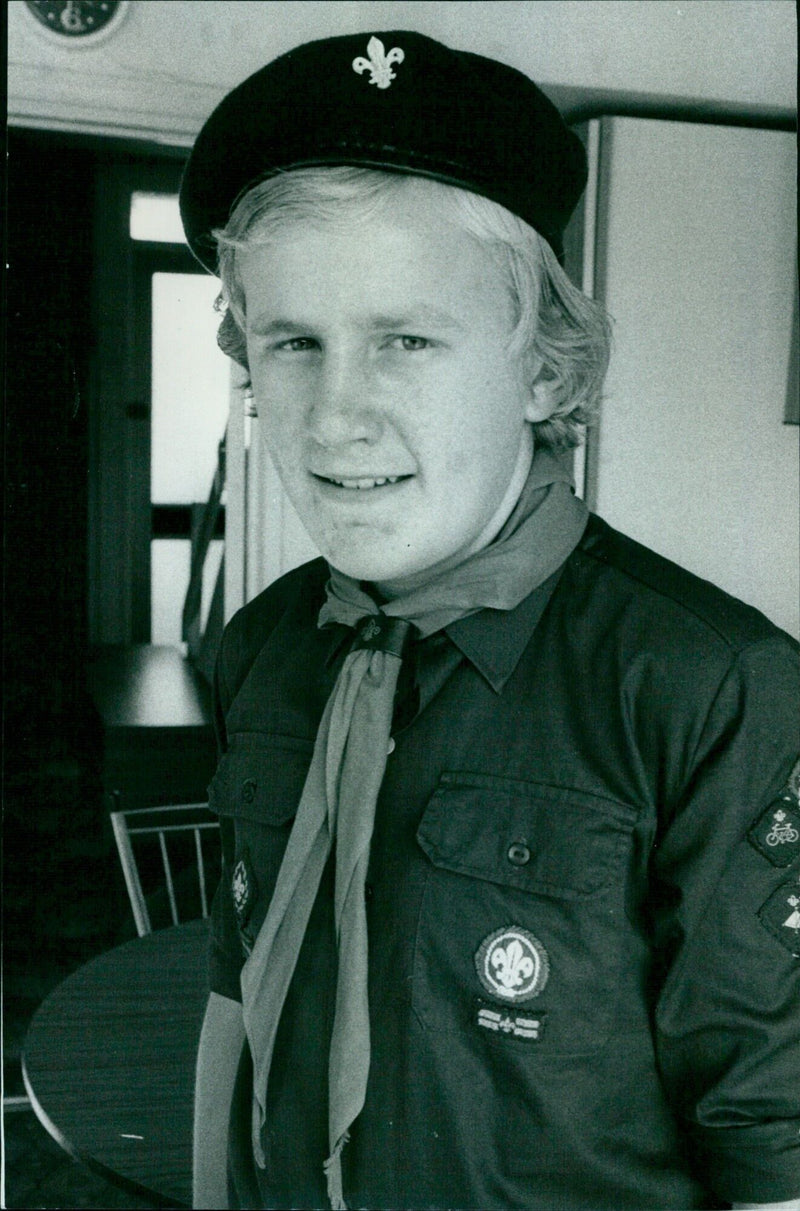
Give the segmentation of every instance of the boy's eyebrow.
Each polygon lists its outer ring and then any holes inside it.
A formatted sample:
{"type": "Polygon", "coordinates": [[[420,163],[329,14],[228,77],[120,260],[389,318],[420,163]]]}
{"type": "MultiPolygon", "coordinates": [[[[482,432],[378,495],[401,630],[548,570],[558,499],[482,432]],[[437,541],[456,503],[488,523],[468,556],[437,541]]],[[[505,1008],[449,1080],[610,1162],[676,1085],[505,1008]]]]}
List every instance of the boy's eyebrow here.
{"type": "Polygon", "coordinates": [[[463,331],[465,326],[454,316],[444,309],[432,304],[421,304],[404,313],[388,314],[383,314],[371,317],[371,325],[376,328],[399,330],[412,329],[420,324],[433,324],[463,331]]]}
{"type": "Polygon", "coordinates": [[[252,321],[247,323],[248,330],[262,336],[270,337],[278,334],[290,337],[300,335],[308,335],[314,325],[305,325],[288,319],[278,318],[271,320],[266,317],[261,318],[257,317],[252,321]]]}
{"type": "MultiPolygon", "coordinates": [[[[439,327],[446,327],[453,330],[464,331],[466,327],[457,318],[447,311],[432,304],[421,304],[404,313],[371,315],[364,318],[367,325],[374,330],[390,330],[400,332],[413,332],[422,325],[433,324],[439,327]]],[[[256,316],[248,325],[249,330],[259,335],[268,337],[278,334],[290,336],[309,335],[318,327],[313,323],[303,323],[293,319],[278,317],[271,319],[267,313],[262,317],[256,316]]]]}

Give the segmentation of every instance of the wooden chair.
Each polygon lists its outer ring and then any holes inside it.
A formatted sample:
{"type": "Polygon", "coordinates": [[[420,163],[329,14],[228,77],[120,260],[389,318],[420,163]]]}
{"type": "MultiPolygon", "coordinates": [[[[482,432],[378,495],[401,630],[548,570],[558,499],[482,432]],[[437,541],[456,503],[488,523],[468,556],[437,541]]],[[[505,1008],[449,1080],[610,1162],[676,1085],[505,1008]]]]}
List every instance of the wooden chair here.
{"type": "MultiPolygon", "coordinates": [[[[205,803],[191,803],[149,808],[111,811],[110,818],[137,931],[140,937],[153,932],[148,904],[159,885],[166,890],[172,924],[177,926],[182,918],[208,917],[208,885],[207,868],[209,857],[204,851],[201,834],[219,830],[218,820],[205,803]],[[192,911],[186,911],[183,902],[179,913],[178,877],[183,888],[188,880],[198,888],[192,899],[192,911]],[[183,865],[177,865],[176,851],[179,844],[183,852],[183,865]],[[144,873],[149,884],[146,896],[143,881],[144,873]],[[187,844],[189,834],[193,834],[194,846],[187,844]]],[[[218,846],[213,863],[218,866],[218,846]]]]}

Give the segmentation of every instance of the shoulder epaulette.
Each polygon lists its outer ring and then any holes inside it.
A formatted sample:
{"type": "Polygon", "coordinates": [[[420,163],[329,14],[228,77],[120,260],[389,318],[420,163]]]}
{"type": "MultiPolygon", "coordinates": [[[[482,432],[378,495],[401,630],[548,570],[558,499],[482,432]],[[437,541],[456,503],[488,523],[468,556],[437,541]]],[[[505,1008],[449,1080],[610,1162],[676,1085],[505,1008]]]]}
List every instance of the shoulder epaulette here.
{"type": "Polygon", "coordinates": [[[614,529],[599,517],[592,515],[579,548],[584,554],[635,580],[708,626],[729,645],[736,648],[784,634],[758,610],[737,599],[716,586],[614,529]]]}

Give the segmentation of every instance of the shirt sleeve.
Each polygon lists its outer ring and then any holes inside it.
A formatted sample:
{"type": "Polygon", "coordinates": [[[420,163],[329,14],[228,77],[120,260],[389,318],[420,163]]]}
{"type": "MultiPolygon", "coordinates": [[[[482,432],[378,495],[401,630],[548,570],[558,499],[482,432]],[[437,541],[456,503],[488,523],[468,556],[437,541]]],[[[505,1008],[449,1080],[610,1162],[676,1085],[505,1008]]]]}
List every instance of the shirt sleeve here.
{"type": "Polygon", "coordinates": [[[220,822],[223,835],[223,853],[220,882],[212,902],[210,914],[210,933],[208,957],[208,978],[210,990],[235,1001],[241,1001],[240,973],[244,960],[244,956],[234,910],[231,889],[233,874],[230,863],[225,856],[226,847],[224,833],[231,822],[223,818],[220,822]]]}
{"type": "MultiPolygon", "coordinates": [[[[241,1001],[240,974],[244,959],[232,895],[234,851],[233,823],[223,815],[220,819],[221,853],[221,876],[210,910],[210,932],[208,956],[208,980],[210,990],[233,1000],[241,1001]]],[[[227,751],[227,732],[225,720],[231,699],[228,670],[234,644],[233,628],[229,628],[224,634],[215,670],[213,693],[214,723],[219,758],[227,751]]],[[[209,805],[214,811],[213,783],[209,790],[209,805]]]]}
{"type": "Polygon", "coordinates": [[[797,790],[799,676],[797,651],[787,638],[756,642],[737,656],[720,685],[695,752],[686,762],[691,775],[654,852],[653,879],[655,930],[664,973],[655,1013],[656,1042],[662,1077],[671,1102],[687,1130],[700,1175],[719,1198],[732,1201],[776,1202],[800,1196],[800,806],[797,790]]]}

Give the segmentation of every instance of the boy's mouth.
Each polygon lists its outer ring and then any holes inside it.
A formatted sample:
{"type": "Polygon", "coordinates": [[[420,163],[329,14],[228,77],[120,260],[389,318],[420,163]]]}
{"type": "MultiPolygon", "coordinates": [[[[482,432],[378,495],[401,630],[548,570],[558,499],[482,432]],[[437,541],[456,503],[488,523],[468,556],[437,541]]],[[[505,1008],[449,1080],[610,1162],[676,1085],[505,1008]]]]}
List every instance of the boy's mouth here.
{"type": "Polygon", "coordinates": [[[319,475],[315,475],[315,478],[326,484],[347,490],[358,491],[364,491],[396,484],[412,477],[408,475],[376,476],[341,477],[319,475]]]}

